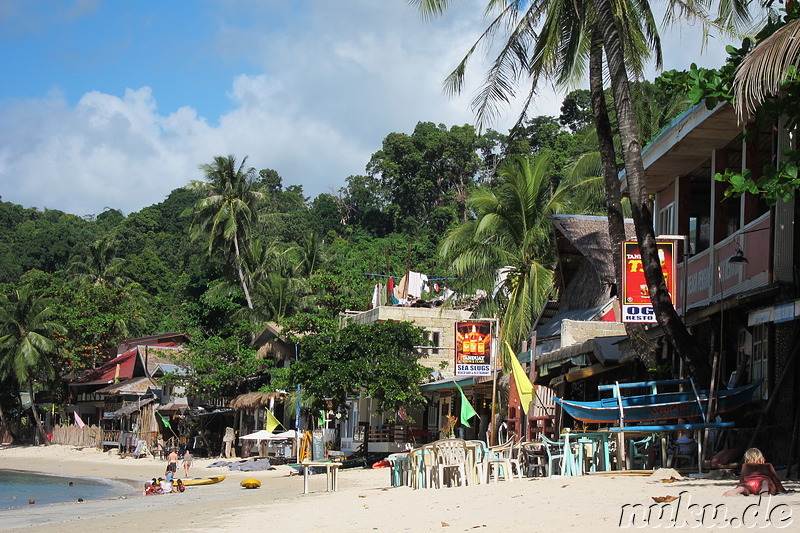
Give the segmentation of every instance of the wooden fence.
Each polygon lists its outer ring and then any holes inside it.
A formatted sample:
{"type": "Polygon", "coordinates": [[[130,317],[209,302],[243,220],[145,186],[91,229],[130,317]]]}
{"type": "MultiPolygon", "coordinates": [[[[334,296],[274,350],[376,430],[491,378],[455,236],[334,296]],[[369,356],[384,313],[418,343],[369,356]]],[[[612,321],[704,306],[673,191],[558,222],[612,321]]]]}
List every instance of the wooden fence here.
{"type": "Polygon", "coordinates": [[[103,431],[96,425],[86,426],[82,429],[76,425],[58,425],[53,427],[53,434],[51,442],[57,444],[102,448],[102,441],[103,431]]]}

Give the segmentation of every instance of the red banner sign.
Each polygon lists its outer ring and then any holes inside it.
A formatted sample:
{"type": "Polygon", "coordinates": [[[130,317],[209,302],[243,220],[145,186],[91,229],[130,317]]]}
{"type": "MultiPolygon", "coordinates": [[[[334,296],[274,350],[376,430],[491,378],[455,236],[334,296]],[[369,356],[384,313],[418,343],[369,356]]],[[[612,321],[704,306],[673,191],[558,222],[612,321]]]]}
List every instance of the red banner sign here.
{"type": "Polygon", "coordinates": [[[490,376],[491,369],[492,321],[462,321],[456,323],[455,340],[455,376],[490,376]]]}
{"type": "MultiPolygon", "coordinates": [[[[656,321],[651,302],[650,295],[645,278],[641,256],[637,241],[625,241],[622,247],[623,274],[621,299],[622,307],[622,322],[655,323],[656,321]]],[[[668,292],[675,303],[675,283],[676,261],[673,242],[657,242],[658,253],[668,292]]]]}

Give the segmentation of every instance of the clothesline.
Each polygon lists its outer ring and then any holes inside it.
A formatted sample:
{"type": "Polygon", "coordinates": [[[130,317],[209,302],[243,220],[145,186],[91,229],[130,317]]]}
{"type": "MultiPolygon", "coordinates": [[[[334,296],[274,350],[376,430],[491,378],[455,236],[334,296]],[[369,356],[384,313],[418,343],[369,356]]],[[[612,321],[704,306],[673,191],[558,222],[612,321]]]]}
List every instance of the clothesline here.
{"type": "MultiPolygon", "coordinates": [[[[369,276],[373,276],[390,278],[395,279],[402,279],[402,276],[394,276],[379,274],[369,273],[365,273],[362,275],[369,276]]],[[[451,280],[460,279],[453,277],[443,277],[439,278],[428,278],[428,281],[451,280]]]]}

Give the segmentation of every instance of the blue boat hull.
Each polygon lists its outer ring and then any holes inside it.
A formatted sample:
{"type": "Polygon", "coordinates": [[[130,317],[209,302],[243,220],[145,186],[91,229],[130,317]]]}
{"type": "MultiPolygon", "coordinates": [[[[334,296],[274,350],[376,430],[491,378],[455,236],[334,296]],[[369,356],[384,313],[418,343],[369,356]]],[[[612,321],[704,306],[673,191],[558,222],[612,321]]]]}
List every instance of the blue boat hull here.
{"type": "MultiPolygon", "coordinates": [[[[624,423],[699,417],[702,416],[700,409],[707,410],[708,400],[708,391],[698,391],[699,404],[693,392],[684,392],[662,393],[638,396],[622,397],[624,423]]],[[[615,423],[621,420],[619,398],[607,398],[590,402],[579,402],[557,398],[553,398],[569,415],[578,420],[590,423],[615,423]]],[[[715,413],[722,413],[731,411],[749,402],[760,383],[754,383],[749,385],[733,389],[717,391],[715,413]]]]}

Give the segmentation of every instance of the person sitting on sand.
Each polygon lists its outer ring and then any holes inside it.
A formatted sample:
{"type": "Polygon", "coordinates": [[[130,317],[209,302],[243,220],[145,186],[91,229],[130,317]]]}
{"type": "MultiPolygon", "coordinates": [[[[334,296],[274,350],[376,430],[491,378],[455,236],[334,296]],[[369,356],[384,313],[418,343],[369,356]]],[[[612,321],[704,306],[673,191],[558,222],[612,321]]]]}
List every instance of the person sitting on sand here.
{"type": "Polygon", "coordinates": [[[185,471],[185,477],[188,478],[189,476],[189,470],[192,465],[193,461],[193,457],[187,449],[183,457],[182,465],[185,471]]]}
{"type": "Polygon", "coordinates": [[[155,479],[145,482],[144,487],[144,495],[160,494],[161,490],[156,484],[155,479]]]}
{"type": "Polygon", "coordinates": [[[174,482],[173,486],[172,491],[181,493],[185,491],[185,486],[183,483],[181,479],[177,479],[175,484],[174,482]]]}
{"type": "Polygon", "coordinates": [[[739,482],[736,487],[725,492],[724,495],[729,496],[741,494],[746,496],[753,495],[758,495],[766,493],[772,495],[777,493],[786,491],[778,478],[772,463],[766,463],[762,452],[756,448],[751,448],[744,453],[744,463],[741,470],[739,482]]]}
{"type": "Polygon", "coordinates": [[[161,488],[161,492],[165,494],[171,493],[172,489],[172,482],[167,480],[163,478],[159,478],[160,488],[161,488]]]}

